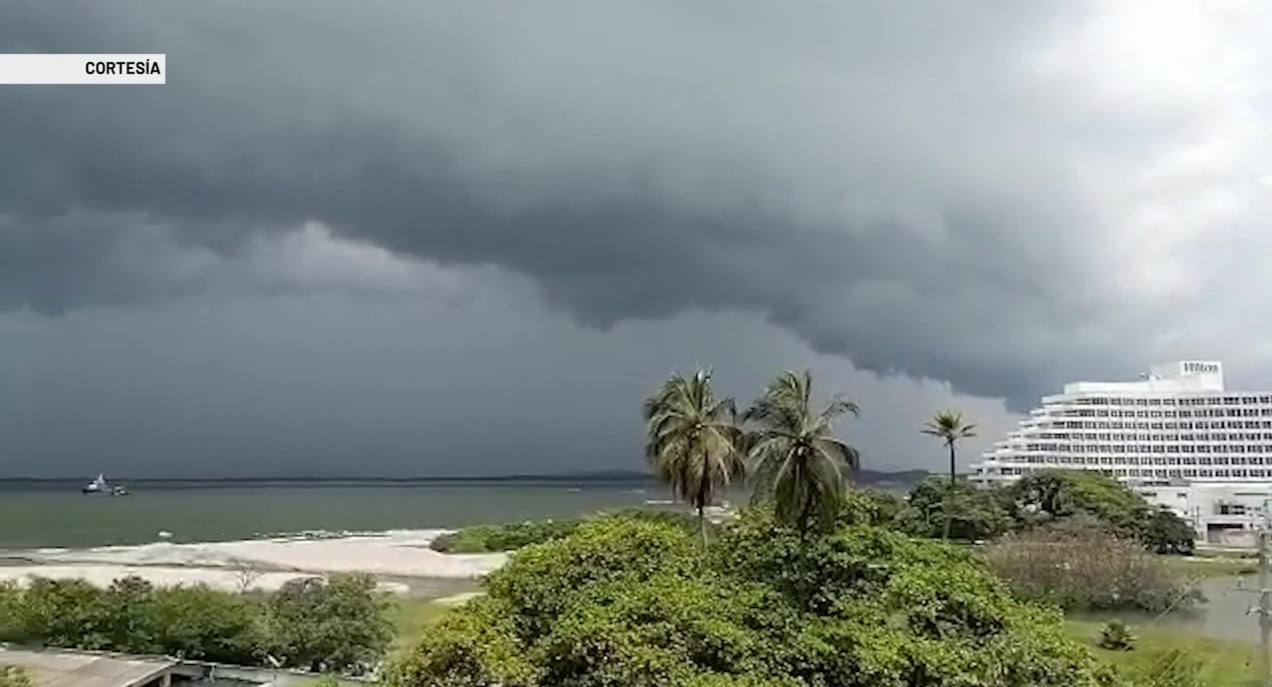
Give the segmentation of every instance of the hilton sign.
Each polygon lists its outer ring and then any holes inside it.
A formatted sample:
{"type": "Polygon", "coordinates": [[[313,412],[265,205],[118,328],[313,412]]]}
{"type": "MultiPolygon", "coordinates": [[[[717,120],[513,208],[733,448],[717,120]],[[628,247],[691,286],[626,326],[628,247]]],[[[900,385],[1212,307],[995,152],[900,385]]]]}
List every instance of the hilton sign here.
{"type": "Polygon", "coordinates": [[[1216,363],[1192,362],[1185,362],[1183,365],[1183,373],[1208,374],[1218,373],[1220,370],[1220,365],[1216,363]]]}

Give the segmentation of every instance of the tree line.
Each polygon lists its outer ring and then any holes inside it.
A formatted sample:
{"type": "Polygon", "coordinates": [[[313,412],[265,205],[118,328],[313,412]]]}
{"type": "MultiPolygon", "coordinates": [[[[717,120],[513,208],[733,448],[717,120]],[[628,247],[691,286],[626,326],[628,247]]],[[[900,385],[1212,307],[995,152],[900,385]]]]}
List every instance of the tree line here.
{"type": "Polygon", "coordinates": [[[784,372],[775,378],[749,407],[740,412],[734,399],[716,395],[710,370],[699,370],[690,376],[675,374],[642,404],[646,433],[646,457],[655,476],[670,486],[678,498],[695,508],[705,536],[705,512],[733,480],[751,479],[755,497],[771,501],[777,521],[794,528],[803,537],[809,530],[829,528],[844,496],[845,473],[859,469],[859,451],[834,435],[835,424],[841,417],[858,415],[859,405],[839,394],[819,409],[814,409],[811,373],[784,372]]]}
{"type": "MultiPolygon", "coordinates": [[[[770,502],[778,521],[802,533],[831,524],[846,494],[847,479],[860,468],[860,452],[834,435],[836,421],[859,414],[860,406],[842,395],[834,395],[821,407],[814,406],[812,377],[808,371],[780,373],[745,410],[740,411],[734,399],[717,395],[710,370],[699,370],[691,375],[674,374],[643,402],[647,457],[652,473],[695,510],[705,534],[705,512],[734,481],[750,481],[753,500],[770,502]]],[[[1192,553],[1193,530],[1172,511],[1152,508],[1143,498],[1111,479],[1094,473],[1044,471],[1029,475],[1013,484],[989,490],[978,489],[957,475],[957,449],[960,442],[976,436],[976,426],[955,409],[937,412],[919,430],[940,440],[948,457],[948,481],[925,480],[910,493],[900,525],[912,534],[945,539],[984,540],[1084,513],[1111,528],[1112,534],[1136,539],[1157,553],[1192,553]]]]}
{"type": "Polygon", "coordinates": [[[378,663],[391,643],[392,631],[387,616],[387,601],[370,575],[344,574],[291,580],[274,593],[229,593],[202,585],[158,587],[137,576],[120,578],[104,589],[82,580],[37,578],[24,588],[11,584],[0,585],[0,640],[17,644],[90,650],[105,650],[246,665],[276,665],[304,670],[358,673],[378,663]]]}

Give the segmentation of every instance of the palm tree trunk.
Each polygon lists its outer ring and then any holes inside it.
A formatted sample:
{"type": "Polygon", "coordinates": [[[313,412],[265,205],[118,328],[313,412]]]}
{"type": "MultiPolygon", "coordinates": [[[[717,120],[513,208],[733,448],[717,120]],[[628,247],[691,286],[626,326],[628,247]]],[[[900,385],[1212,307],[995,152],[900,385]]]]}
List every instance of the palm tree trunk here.
{"type": "Polygon", "coordinates": [[[813,496],[811,490],[805,496],[798,525],[799,540],[798,553],[800,574],[798,575],[797,592],[800,603],[807,610],[811,604],[811,591],[807,582],[808,577],[806,567],[808,559],[807,552],[807,532],[809,528],[809,522],[812,510],[813,496]]]}
{"type": "Polygon", "coordinates": [[[707,548],[707,518],[705,513],[702,512],[706,510],[701,504],[698,508],[698,528],[702,533],[702,548],[707,548]]]}
{"type": "Polygon", "coordinates": [[[699,522],[704,551],[708,546],[707,530],[705,522],[705,508],[707,504],[707,483],[705,479],[705,470],[704,473],[704,480],[700,483],[697,498],[697,515],[699,522]]]}
{"type": "Polygon", "coordinates": [[[948,446],[949,450],[949,466],[950,486],[952,490],[956,480],[956,451],[954,442],[950,442],[948,446]]]}
{"type": "Polygon", "coordinates": [[[950,479],[943,505],[944,515],[944,528],[943,539],[947,541],[950,537],[952,525],[952,514],[950,508],[950,502],[952,498],[956,483],[956,454],[955,445],[952,441],[948,443],[949,453],[949,473],[950,479]]]}

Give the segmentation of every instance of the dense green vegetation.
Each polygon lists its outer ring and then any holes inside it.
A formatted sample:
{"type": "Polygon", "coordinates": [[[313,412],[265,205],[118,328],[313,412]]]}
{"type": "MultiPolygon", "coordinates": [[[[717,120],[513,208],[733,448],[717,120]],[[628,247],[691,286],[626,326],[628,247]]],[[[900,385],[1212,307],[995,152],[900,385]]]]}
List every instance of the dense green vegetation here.
{"type": "Polygon", "coordinates": [[[310,670],[363,672],[381,659],[392,638],[386,614],[387,601],[376,589],[376,581],[368,575],[334,575],[329,578],[311,578],[292,581],[273,594],[231,594],[200,586],[156,587],[137,577],[121,578],[104,590],[80,580],[36,579],[29,587],[0,586],[0,640],[19,644],[177,656],[191,659],[264,666],[271,655],[286,667],[310,670]]]}
{"type": "Polygon", "coordinates": [[[549,520],[477,525],[463,528],[439,536],[430,543],[430,548],[443,553],[480,553],[510,551],[535,543],[540,543],[570,535],[583,520],[579,519],[549,520]]]}
{"type": "Polygon", "coordinates": [[[1034,473],[1010,485],[990,490],[977,489],[965,480],[949,481],[943,478],[928,478],[911,491],[898,525],[917,536],[939,537],[948,529],[950,538],[969,541],[993,539],[1009,532],[1018,532],[1079,520],[1096,523],[1110,534],[1140,542],[1149,551],[1164,554],[1193,554],[1194,534],[1188,524],[1168,509],[1155,509],[1141,496],[1112,478],[1094,472],[1053,470],[1034,473]]]}
{"type": "MultiPolygon", "coordinates": [[[[578,518],[477,525],[459,529],[436,538],[430,545],[432,549],[446,553],[483,553],[512,551],[525,546],[562,538],[571,534],[585,521],[605,514],[578,518]]],[[[616,512],[629,517],[665,523],[699,532],[700,525],[682,513],[677,512],[631,509],[616,512]]],[[[705,526],[708,536],[713,536],[716,527],[707,522],[705,526]]]]}
{"type": "Polygon", "coordinates": [[[391,673],[390,685],[621,685],[625,687],[695,685],[894,685],[989,684],[1009,686],[1114,685],[1118,679],[1066,635],[1059,615],[1017,602],[969,551],[866,525],[834,525],[813,537],[780,523],[769,509],[752,509],[705,550],[682,529],[617,515],[588,522],[568,537],[525,548],[486,581],[487,594],[449,613],[391,673]]]}

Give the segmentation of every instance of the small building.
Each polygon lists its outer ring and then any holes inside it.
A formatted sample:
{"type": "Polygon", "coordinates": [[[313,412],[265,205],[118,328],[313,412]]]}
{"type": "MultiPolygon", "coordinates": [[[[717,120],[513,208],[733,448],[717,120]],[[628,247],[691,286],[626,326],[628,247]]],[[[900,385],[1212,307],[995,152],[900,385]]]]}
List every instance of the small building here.
{"type": "Polygon", "coordinates": [[[1236,483],[1220,484],[1210,483],[1171,484],[1132,483],[1128,484],[1152,504],[1168,508],[1192,525],[1198,542],[1217,546],[1240,547],[1254,547],[1257,543],[1257,532],[1268,516],[1268,508],[1272,500],[1272,489],[1264,485],[1236,483]]]}
{"type": "Polygon", "coordinates": [[[186,661],[167,657],[141,656],[104,652],[17,648],[0,645],[0,665],[13,665],[25,668],[31,676],[36,687],[180,687],[197,685],[201,687],[265,687],[301,684],[295,675],[281,675],[262,669],[186,661]]]}
{"type": "Polygon", "coordinates": [[[0,648],[0,664],[20,666],[27,670],[37,687],[169,687],[173,684],[173,671],[178,665],[178,661],[161,659],[123,657],[54,651],[38,651],[0,648]]]}

